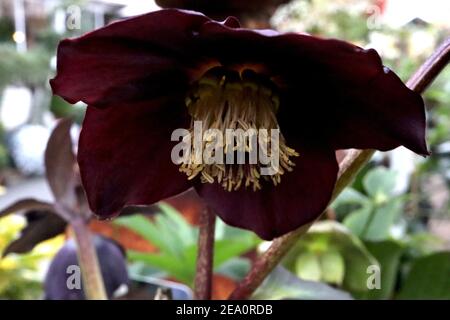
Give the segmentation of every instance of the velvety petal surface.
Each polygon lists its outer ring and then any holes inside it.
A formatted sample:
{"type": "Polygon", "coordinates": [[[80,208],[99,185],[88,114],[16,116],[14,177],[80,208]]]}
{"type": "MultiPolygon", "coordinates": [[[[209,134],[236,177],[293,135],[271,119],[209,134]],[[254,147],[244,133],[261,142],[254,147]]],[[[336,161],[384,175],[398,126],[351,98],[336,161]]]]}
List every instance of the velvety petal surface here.
{"type": "Polygon", "coordinates": [[[88,198],[91,209],[98,215],[105,218],[117,215],[125,205],[148,205],[181,192],[189,188],[190,184],[185,175],[179,172],[178,167],[171,161],[171,151],[176,142],[170,142],[173,129],[186,127],[187,116],[183,112],[186,108],[176,108],[182,101],[163,99],[165,100],[131,105],[117,105],[111,108],[101,109],[88,107],[79,142],[78,158],[82,179],[88,198]]]}
{"type": "Polygon", "coordinates": [[[59,44],[57,56],[57,76],[51,82],[53,92],[71,103],[82,101],[92,106],[103,106],[114,105],[118,101],[142,101],[180,92],[185,92],[190,79],[200,68],[199,64],[207,62],[196,54],[192,39],[197,29],[208,19],[203,15],[192,12],[188,13],[176,10],[164,10],[116,22],[78,38],[64,40],[59,44]]]}
{"type": "Polygon", "coordinates": [[[280,89],[281,103],[279,118],[281,129],[285,134],[298,139],[314,136],[329,141],[336,149],[353,148],[373,148],[381,150],[388,150],[403,145],[415,152],[424,155],[428,154],[425,139],[425,117],[424,104],[420,95],[408,89],[392,71],[384,67],[379,56],[375,50],[365,50],[343,41],[313,37],[308,35],[291,33],[283,34],[268,30],[256,31],[241,29],[233,29],[217,23],[211,22],[204,24],[197,39],[204,55],[216,57],[223,65],[238,68],[250,67],[264,73],[276,83],[280,89]]]}
{"type": "Polygon", "coordinates": [[[253,231],[266,241],[282,235],[316,219],[325,209],[330,199],[335,184],[338,168],[334,151],[330,149],[301,148],[297,146],[296,150],[300,153],[300,157],[295,158],[296,165],[293,171],[283,175],[280,184],[276,187],[269,183],[265,183],[262,189],[256,192],[249,189],[244,189],[230,192],[226,191],[219,184],[197,184],[196,189],[205,200],[227,224],[253,231]]]}
{"type": "Polygon", "coordinates": [[[335,149],[352,148],[365,149],[370,148],[385,151],[390,150],[402,145],[420,155],[429,155],[425,139],[426,127],[426,121],[424,103],[420,95],[405,88],[400,79],[390,70],[385,68],[383,73],[380,73],[369,81],[358,87],[343,89],[335,94],[335,100],[330,100],[329,103],[335,103],[334,113],[336,121],[330,119],[328,123],[332,131],[331,139],[335,149]]]}

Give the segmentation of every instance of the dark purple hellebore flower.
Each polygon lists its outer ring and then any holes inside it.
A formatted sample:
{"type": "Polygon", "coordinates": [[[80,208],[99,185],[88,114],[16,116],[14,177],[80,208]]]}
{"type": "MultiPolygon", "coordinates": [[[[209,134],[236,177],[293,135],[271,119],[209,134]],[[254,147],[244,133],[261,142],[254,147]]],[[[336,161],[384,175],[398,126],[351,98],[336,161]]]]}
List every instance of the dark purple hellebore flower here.
{"type": "Polygon", "coordinates": [[[193,186],[224,221],[231,225],[251,230],[266,240],[282,235],[316,219],[328,204],[335,184],[338,168],[334,151],[348,148],[390,150],[402,145],[419,154],[426,155],[424,103],[420,95],[407,88],[395,74],[383,66],[380,58],[374,50],[366,50],[340,40],[329,40],[296,33],[281,34],[270,30],[257,31],[240,28],[238,22],[232,17],[221,23],[197,13],[174,10],[162,10],[112,24],[76,39],[63,40],[59,45],[57,75],[51,82],[54,93],[73,103],[81,100],[89,105],[80,138],[78,157],[82,178],[92,210],[102,218],[117,215],[124,206],[153,203],[181,192],[193,186]],[[180,142],[171,142],[171,133],[178,128],[191,128],[193,120],[201,120],[205,128],[233,128],[280,129],[280,171],[274,176],[257,176],[254,165],[175,165],[171,159],[172,148],[180,142]]]}

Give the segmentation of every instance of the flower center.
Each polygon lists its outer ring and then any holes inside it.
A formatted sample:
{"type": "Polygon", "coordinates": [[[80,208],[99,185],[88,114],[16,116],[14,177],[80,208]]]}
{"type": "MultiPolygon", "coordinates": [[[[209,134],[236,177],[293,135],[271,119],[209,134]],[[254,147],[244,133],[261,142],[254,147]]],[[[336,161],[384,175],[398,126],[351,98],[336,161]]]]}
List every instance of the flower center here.
{"type": "MultiPolygon", "coordinates": [[[[261,179],[272,181],[275,186],[281,182],[281,176],[287,171],[292,171],[295,164],[289,158],[299,155],[295,150],[287,146],[284,138],[279,132],[279,127],[276,116],[279,106],[279,98],[274,84],[251,70],[246,69],[240,73],[220,67],[215,67],[209,71],[193,85],[192,89],[186,100],[186,105],[189,113],[192,117],[192,124],[189,130],[191,136],[196,134],[195,130],[200,128],[203,136],[201,143],[202,150],[209,150],[212,157],[216,157],[220,154],[226,154],[227,160],[233,160],[224,162],[198,161],[198,151],[193,143],[187,161],[181,164],[180,171],[185,173],[190,180],[200,175],[202,183],[219,183],[228,191],[237,190],[242,187],[251,188],[255,191],[261,189],[261,179]],[[268,173],[261,174],[263,168],[267,169],[269,163],[277,165],[268,173]],[[256,150],[259,160],[255,160],[256,150]],[[232,162],[237,154],[237,161],[232,162]],[[214,146],[213,151],[210,144],[214,146]]],[[[205,155],[199,159],[204,160],[205,155]]]]}

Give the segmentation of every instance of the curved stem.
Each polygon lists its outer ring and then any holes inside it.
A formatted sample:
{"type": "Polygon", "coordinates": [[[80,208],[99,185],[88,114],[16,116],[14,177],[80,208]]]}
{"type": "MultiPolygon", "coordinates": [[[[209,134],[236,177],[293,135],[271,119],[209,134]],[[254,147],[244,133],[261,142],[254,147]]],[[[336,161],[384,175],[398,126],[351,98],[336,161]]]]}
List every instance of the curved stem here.
{"type": "Polygon", "coordinates": [[[74,237],[77,244],[78,263],[79,263],[81,270],[85,295],[88,300],[105,300],[107,299],[100,267],[99,264],[95,247],[93,241],[91,233],[87,226],[85,219],[76,219],[70,223],[74,233],[74,237]]]}
{"type": "Polygon", "coordinates": [[[213,266],[214,246],[214,238],[216,217],[214,212],[210,208],[206,208],[201,214],[200,219],[200,228],[198,245],[197,264],[194,287],[194,298],[198,300],[206,300],[211,299],[212,287],[213,266]]]}
{"type": "Polygon", "coordinates": [[[447,38],[422,65],[410,79],[407,83],[407,86],[413,90],[420,93],[424,92],[425,90],[445,67],[449,63],[450,59],[450,38],[447,38]]]}
{"type": "MultiPolygon", "coordinates": [[[[302,227],[294,231],[274,240],[270,247],[255,263],[249,273],[237,287],[234,292],[230,295],[229,299],[248,299],[257,288],[268,275],[278,264],[286,253],[290,250],[300,237],[307,232],[311,224],[302,227]]],[[[435,78],[445,67],[450,61],[450,37],[433,53],[410,79],[407,83],[407,86],[414,91],[421,93],[430,85],[435,78]]],[[[333,196],[331,201],[333,201],[354,178],[361,168],[364,167],[374,154],[375,150],[352,150],[343,160],[340,164],[340,168],[333,196]]]]}

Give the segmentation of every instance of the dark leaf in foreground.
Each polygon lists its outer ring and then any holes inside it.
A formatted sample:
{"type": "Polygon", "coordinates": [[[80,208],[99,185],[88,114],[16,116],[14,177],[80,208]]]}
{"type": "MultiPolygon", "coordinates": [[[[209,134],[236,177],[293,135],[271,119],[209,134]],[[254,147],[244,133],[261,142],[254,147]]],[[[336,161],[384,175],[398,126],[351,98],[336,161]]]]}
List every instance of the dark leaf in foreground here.
{"type": "Polygon", "coordinates": [[[27,225],[21,232],[19,238],[9,244],[1,255],[5,256],[11,253],[26,253],[32,250],[39,243],[52,238],[64,232],[68,223],[52,212],[46,211],[30,211],[25,214],[27,221],[27,225]]]}
{"type": "Polygon", "coordinates": [[[75,199],[74,196],[74,189],[78,181],[75,170],[76,166],[76,159],[73,151],[72,140],[70,135],[70,131],[72,124],[71,120],[64,119],[58,122],[49,139],[45,153],[45,164],[47,180],[54,195],[56,200],[62,203],[66,203],[69,207],[73,207],[75,199]]]}
{"type": "Polygon", "coordinates": [[[16,202],[12,204],[0,211],[0,218],[9,214],[26,211],[35,210],[53,210],[53,204],[34,199],[28,198],[30,199],[23,199],[16,202]]]}

